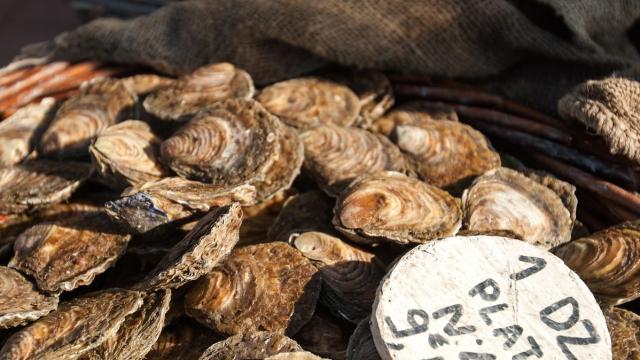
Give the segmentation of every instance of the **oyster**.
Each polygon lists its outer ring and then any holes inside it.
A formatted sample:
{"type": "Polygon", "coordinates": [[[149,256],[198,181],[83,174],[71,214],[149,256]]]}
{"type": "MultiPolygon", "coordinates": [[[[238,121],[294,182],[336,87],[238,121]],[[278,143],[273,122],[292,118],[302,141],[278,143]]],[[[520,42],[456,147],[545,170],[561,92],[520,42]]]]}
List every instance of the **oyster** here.
{"type": "Polygon", "coordinates": [[[132,360],[143,359],[150,350],[158,338],[160,334],[164,324],[165,315],[168,309],[171,298],[171,292],[168,290],[164,290],[154,293],[146,294],[143,298],[143,304],[136,312],[131,314],[126,317],[124,322],[117,332],[103,342],[97,347],[82,355],[83,360],[95,359],[126,360],[132,360]]]}
{"type": "Polygon", "coordinates": [[[384,170],[391,170],[413,174],[413,168],[407,161],[398,148],[385,137],[378,134],[374,134],[362,129],[352,128],[343,128],[331,125],[324,125],[305,132],[301,135],[304,145],[305,158],[304,169],[317,183],[321,189],[331,196],[336,196],[353,180],[358,176],[384,170]]]}
{"type": "Polygon", "coordinates": [[[242,217],[242,210],[238,202],[234,204],[214,209],[199,221],[194,229],[183,239],[173,247],[169,251],[160,261],[156,267],[140,282],[133,288],[148,291],[170,288],[177,288],[210,272],[217,264],[229,254],[238,241],[238,233],[242,217]]]}
{"type": "Polygon", "coordinates": [[[264,331],[254,332],[241,333],[214,344],[203,353],[199,360],[222,360],[245,359],[263,359],[269,356],[285,352],[302,351],[302,348],[293,340],[282,334],[264,331]]]}
{"type": "Polygon", "coordinates": [[[21,213],[31,209],[45,207],[68,199],[79,186],[91,175],[92,171],[90,164],[71,162],[62,163],[43,160],[36,160],[17,166],[0,169],[0,213],[21,213]]]}
{"type": "Polygon", "coordinates": [[[40,103],[28,105],[18,110],[16,113],[0,122],[0,167],[16,165],[27,158],[34,148],[49,122],[52,113],[55,107],[56,100],[52,98],[45,98],[40,103]]]}
{"type": "Polygon", "coordinates": [[[101,133],[89,148],[90,154],[98,172],[107,183],[118,190],[130,185],[138,185],[143,183],[160,179],[169,175],[167,169],[159,162],[158,153],[160,141],[151,131],[149,125],[141,121],[135,120],[130,120],[109,127],[101,133]]]}
{"type": "Polygon", "coordinates": [[[333,203],[327,196],[317,190],[295,195],[286,201],[282,209],[270,227],[267,236],[268,240],[275,241],[292,242],[295,237],[304,232],[311,231],[331,232],[333,228],[331,225],[331,218],[333,203]]]}
{"type": "Polygon", "coordinates": [[[116,221],[126,225],[135,232],[144,233],[168,223],[189,220],[192,216],[205,213],[216,207],[224,206],[236,202],[244,206],[255,204],[255,188],[250,185],[242,185],[231,187],[208,184],[176,177],[171,177],[143,184],[135,188],[131,188],[125,191],[122,198],[105,203],[105,208],[108,214],[116,221]]]}
{"type": "Polygon", "coordinates": [[[151,360],[172,360],[176,359],[185,360],[195,360],[199,359],[206,349],[221,339],[210,330],[186,318],[182,318],[173,322],[164,328],[158,339],[153,345],[150,351],[144,359],[151,360]]]}
{"type": "Polygon", "coordinates": [[[295,191],[291,190],[283,190],[271,198],[256,205],[245,207],[243,208],[244,218],[239,233],[239,245],[248,245],[267,241],[267,232],[274,221],[280,213],[284,203],[291,195],[295,191]]]}
{"type": "Polygon", "coordinates": [[[58,302],[58,296],[48,296],[41,293],[25,277],[15,270],[0,265],[0,329],[8,328],[26,324],[43,316],[56,309],[58,302]]]}
{"type": "Polygon", "coordinates": [[[297,250],[285,243],[275,242],[248,246],[236,249],[227,259],[207,275],[197,280],[185,297],[185,308],[188,315],[219,333],[230,335],[254,331],[263,330],[293,335],[312,317],[320,291],[321,282],[317,274],[317,269],[297,250]]]}
{"type": "Polygon", "coordinates": [[[576,187],[569,183],[558,179],[549,173],[539,172],[528,172],[526,176],[547,187],[556,193],[560,198],[564,205],[570,213],[570,217],[572,222],[572,226],[576,224],[576,219],[578,200],[576,196],[576,187]]]}
{"type": "Polygon", "coordinates": [[[114,79],[103,79],[83,84],[81,93],[68,99],[59,109],[49,127],[43,135],[40,147],[42,154],[48,157],[69,158],[85,157],[91,141],[108,127],[127,117],[137,100],[136,95],[123,84],[114,79]]]}
{"type": "MultiPolygon", "coordinates": [[[[265,360],[331,360],[329,359],[321,358],[309,352],[299,351],[301,352],[288,352],[282,353],[265,358],[265,360]]],[[[336,358],[335,360],[340,360],[336,358]]]]}
{"type": "Polygon", "coordinates": [[[52,312],[11,336],[0,350],[0,359],[73,359],[98,346],[117,332],[127,316],[135,312],[142,304],[142,293],[120,289],[112,289],[86,295],[60,304],[57,310],[52,312]]]}
{"type": "Polygon", "coordinates": [[[15,254],[9,263],[10,267],[14,268],[34,278],[36,283],[40,289],[49,292],[70,291],[80,286],[89,284],[94,280],[95,276],[102,273],[112,266],[125,251],[131,235],[117,231],[105,213],[79,213],[68,218],[48,223],[41,223],[30,228],[21,234],[16,240],[14,246],[15,254]]]}
{"type": "Polygon", "coordinates": [[[463,226],[470,230],[484,231],[507,230],[513,232],[525,241],[543,248],[547,249],[557,246],[570,240],[572,227],[571,215],[555,192],[520,173],[506,168],[498,168],[489,171],[475,180],[471,186],[464,193],[462,199],[464,214],[463,226]]]}
{"type": "Polygon", "coordinates": [[[574,240],[554,249],[554,254],[563,259],[570,268],[574,270],[600,300],[608,303],[619,304],[631,301],[640,297],[640,221],[625,223],[594,233],[589,236],[574,240]]]}
{"type": "Polygon", "coordinates": [[[640,359],[640,316],[630,311],[620,308],[612,307],[603,311],[611,337],[612,345],[613,359],[626,360],[635,360],[640,359]]]}
{"type": "Polygon", "coordinates": [[[268,110],[279,117],[287,124],[299,129],[309,129],[319,125],[333,124],[340,126],[350,126],[355,122],[360,110],[360,99],[347,87],[328,80],[312,77],[307,77],[287,80],[272,85],[265,88],[258,94],[257,99],[268,110]]]}
{"type": "Polygon", "coordinates": [[[407,154],[416,164],[417,173],[422,180],[430,184],[443,188],[454,188],[461,185],[467,185],[470,179],[478,176],[489,170],[500,166],[500,156],[494,151],[489,142],[482,134],[471,127],[459,122],[442,120],[426,122],[418,126],[410,125],[402,125],[396,126],[392,134],[392,138],[399,148],[407,154]]]}
{"type": "Polygon", "coordinates": [[[396,126],[407,125],[419,127],[424,124],[429,124],[433,121],[447,120],[458,122],[458,117],[454,110],[443,104],[439,104],[420,102],[408,102],[396,107],[391,111],[374,121],[370,127],[370,130],[387,136],[391,135],[396,126]]]}
{"type": "Polygon", "coordinates": [[[311,319],[298,333],[294,338],[304,349],[318,355],[329,358],[333,360],[342,360],[346,359],[346,351],[350,334],[341,323],[330,315],[328,311],[321,307],[318,307],[314,315],[311,319]]]}
{"type": "Polygon", "coordinates": [[[380,358],[375,346],[372,333],[370,329],[370,318],[368,317],[360,322],[351,336],[349,342],[347,350],[347,360],[379,360],[380,358]]]}
{"type": "Polygon", "coordinates": [[[170,78],[153,74],[140,74],[124,78],[120,80],[126,86],[139,96],[143,96],[147,95],[152,92],[165,88],[174,84],[175,80],[170,78]]]}
{"type": "Polygon", "coordinates": [[[149,113],[163,120],[184,120],[210,105],[220,101],[233,98],[248,99],[252,98],[255,90],[252,80],[248,73],[228,63],[217,63],[198,68],[191,74],[176,81],[172,84],[149,95],[143,103],[145,110],[149,113]]]}
{"type": "Polygon", "coordinates": [[[369,315],[375,298],[378,285],[386,272],[383,264],[373,254],[350,245],[336,237],[328,234],[317,232],[307,232],[299,235],[294,241],[295,247],[319,269],[323,284],[320,300],[327,308],[338,316],[346,320],[357,324],[360,320],[369,315]]]}
{"type": "Polygon", "coordinates": [[[431,240],[455,235],[460,228],[462,217],[459,201],[441,189],[397,172],[379,172],[374,174],[362,176],[356,180],[338,197],[334,211],[333,223],[336,228],[351,239],[360,243],[392,242],[401,244],[422,243],[431,240]]]}

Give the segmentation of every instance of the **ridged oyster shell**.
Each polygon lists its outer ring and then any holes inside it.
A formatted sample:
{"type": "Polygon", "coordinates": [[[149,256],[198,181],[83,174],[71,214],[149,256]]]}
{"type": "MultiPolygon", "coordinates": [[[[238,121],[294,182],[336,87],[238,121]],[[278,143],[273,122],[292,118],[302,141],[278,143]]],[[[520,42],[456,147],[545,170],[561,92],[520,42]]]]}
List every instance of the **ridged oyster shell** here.
{"type": "Polygon", "coordinates": [[[236,335],[214,344],[203,353],[199,360],[222,360],[245,359],[263,359],[269,356],[285,352],[302,351],[302,348],[293,340],[281,334],[271,332],[262,331],[258,332],[249,332],[236,335]]]}
{"type": "Polygon", "coordinates": [[[26,324],[43,316],[56,309],[58,304],[58,297],[45,295],[39,292],[36,287],[17,271],[13,269],[0,265],[0,328],[8,328],[26,324]]]}

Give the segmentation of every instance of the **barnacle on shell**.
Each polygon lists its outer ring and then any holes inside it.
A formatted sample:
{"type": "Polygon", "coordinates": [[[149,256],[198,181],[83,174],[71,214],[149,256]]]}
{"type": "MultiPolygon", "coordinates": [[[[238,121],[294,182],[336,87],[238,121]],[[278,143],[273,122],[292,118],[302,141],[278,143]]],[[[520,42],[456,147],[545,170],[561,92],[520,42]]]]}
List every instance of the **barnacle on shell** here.
{"type": "Polygon", "coordinates": [[[338,197],[334,211],[333,225],[340,231],[353,240],[362,243],[372,243],[386,241],[402,244],[421,243],[440,238],[455,235],[460,228],[462,217],[459,201],[441,189],[397,172],[380,172],[358,178],[338,197]]]}
{"type": "Polygon", "coordinates": [[[194,72],[151,94],[146,98],[143,104],[146,111],[163,120],[182,120],[217,102],[233,98],[248,99],[252,98],[255,90],[252,79],[249,74],[229,63],[217,63],[198,68],[194,72]]]}
{"type": "Polygon", "coordinates": [[[332,196],[336,196],[352,181],[358,176],[384,170],[391,170],[413,174],[413,167],[408,162],[398,148],[385,137],[381,135],[371,133],[365,130],[354,128],[347,128],[330,125],[324,125],[304,132],[301,136],[304,146],[305,159],[304,164],[304,169],[316,182],[323,191],[332,196]]]}
{"type": "Polygon", "coordinates": [[[195,282],[185,298],[185,308],[188,315],[219,333],[230,335],[254,331],[263,330],[294,335],[313,315],[319,294],[321,282],[316,269],[298,250],[282,242],[273,242],[242,247],[234,250],[229,257],[212,271],[195,282]]]}
{"type": "Polygon", "coordinates": [[[346,353],[350,332],[340,321],[332,316],[329,311],[319,306],[310,321],[296,334],[294,338],[304,349],[317,355],[329,358],[333,360],[344,360],[346,357],[346,353]]]}
{"type": "Polygon", "coordinates": [[[302,351],[302,348],[293,340],[281,334],[267,331],[260,331],[256,332],[247,332],[235,335],[214,344],[207,349],[198,360],[218,360],[241,359],[263,359],[272,355],[285,352],[302,351]]]}
{"type": "Polygon", "coordinates": [[[269,240],[275,241],[292,242],[299,234],[310,231],[332,232],[333,228],[331,224],[333,201],[320,191],[310,191],[304,193],[295,195],[286,201],[282,209],[270,227],[267,236],[269,240]]]}
{"type": "Polygon", "coordinates": [[[370,317],[367,317],[360,322],[354,331],[350,338],[347,350],[347,360],[379,360],[380,357],[375,346],[372,333],[370,329],[370,317]]]}
{"type": "Polygon", "coordinates": [[[429,124],[433,121],[438,121],[445,120],[458,122],[457,114],[449,106],[430,103],[420,102],[408,102],[396,107],[384,115],[373,122],[369,129],[373,131],[387,136],[391,135],[396,126],[406,125],[419,127],[424,124],[429,124]]]}
{"type": "Polygon", "coordinates": [[[557,246],[570,240],[572,224],[571,215],[559,197],[554,191],[516,171],[505,168],[496,168],[477,178],[473,183],[464,193],[462,199],[464,214],[463,226],[470,230],[484,231],[507,230],[513,232],[525,241],[543,248],[547,249],[557,246]]]}
{"type": "Polygon", "coordinates": [[[0,329],[8,328],[26,324],[43,316],[56,309],[58,302],[58,296],[48,296],[39,292],[37,288],[16,270],[4,266],[0,266],[0,329]]]}
{"type": "Polygon", "coordinates": [[[585,237],[571,241],[557,248],[553,252],[565,262],[571,269],[575,271],[599,299],[609,303],[620,304],[633,300],[640,297],[640,221],[625,223],[597,232],[585,237]]]}
{"type": "Polygon", "coordinates": [[[340,126],[349,126],[354,123],[360,111],[360,99],[347,87],[331,81],[313,77],[305,77],[282,81],[265,88],[258,94],[257,99],[268,110],[283,120],[286,124],[299,129],[309,129],[319,125],[333,124],[340,126]]]}
{"type": "Polygon", "coordinates": [[[611,338],[612,345],[613,359],[626,360],[635,360],[640,359],[640,316],[628,310],[611,306],[603,311],[607,325],[611,338]]]}

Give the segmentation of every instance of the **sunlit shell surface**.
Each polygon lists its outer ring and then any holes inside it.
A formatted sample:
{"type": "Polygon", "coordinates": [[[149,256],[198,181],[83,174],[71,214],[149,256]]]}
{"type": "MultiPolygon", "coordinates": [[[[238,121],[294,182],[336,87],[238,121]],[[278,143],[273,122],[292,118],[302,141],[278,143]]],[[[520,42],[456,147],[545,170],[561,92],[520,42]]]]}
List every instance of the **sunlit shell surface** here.
{"type": "Polygon", "coordinates": [[[518,172],[505,168],[498,168],[489,171],[475,180],[471,186],[464,193],[462,199],[464,215],[463,225],[466,229],[480,231],[508,230],[514,233],[527,242],[543,248],[548,249],[569,241],[571,237],[572,224],[571,215],[558,195],[548,188],[518,172]]]}
{"type": "Polygon", "coordinates": [[[457,114],[449,106],[420,102],[409,102],[396,107],[381,117],[374,121],[370,128],[372,131],[380,133],[387,136],[391,135],[395,127],[403,125],[416,126],[420,126],[424,124],[429,124],[433,121],[447,120],[450,121],[458,121],[457,114]]]}
{"type": "Polygon", "coordinates": [[[45,207],[68,199],[73,193],[91,174],[92,170],[90,164],[71,162],[55,162],[43,160],[36,160],[17,166],[0,169],[0,213],[20,213],[31,209],[45,207]]]}
{"type": "Polygon", "coordinates": [[[79,213],[71,217],[48,223],[41,223],[30,228],[21,234],[16,240],[14,246],[15,254],[8,265],[34,278],[39,288],[47,292],[69,291],[83,285],[88,285],[94,280],[95,276],[104,272],[124,253],[131,236],[118,230],[104,213],[79,213]]]}
{"type": "Polygon", "coordinates": [[[8,328],[21,325],[24,325],[41,317],[56,309],[58,302],[57,296],[48,296],[39,292],[33,284],[17,271],[8,267],[0,266],[0,328],[8,328]]]}
{"type": "Polygon", "coordinates": [[[630,311],[620,308],[612,307],[603,311],[611,337],[612,345],[613,359],[618,360],[636,360],[640,359],[640,316],[630,311]]]}
{"type": "Polygon", "coordinates": [[[152,74],[140,74],[132,76],[119,80],[126,86],[139,96],[143,96],[148,94],[152,92],[169,86],[174,84],[175,80],[170,78],[152,74]]]}
{"type": "Polygon", "coordinates": [[[571,269],[575,271],[600,300],[616,304],[621,304],[640,297],[640,221],[622,223],[617,226],[594,233],[589,236],[574,240],[558,248],[554,249],[554,253],[563,260],[571,269]]]}
{"type": "Polygon", "coordinates": [[[200,67],[192,73],[149,95],[144,102],[144,107],[146,111],[163,120],[182,120],[217,102],[232,98],[251,99],[255,90],[251,77],[244,71],[228,63],[218,63],[200,67]]]}
{"type": "Polygon", "coordinates": [[[195,228],[191,231],[164,256],[156,267],[139,283],[135,285],[136,289],[147,291],[170,288],[177,288],[208,273],[223,259],[229,254],[238,241],[238,235],[242,217],[242,210],[238,202],[228,206],[220,207],[213,210],[199,221],[195,228]]]}
{"type": "Polygon", "coordinates": [[[575,224],[577,211],[578,200],[576,194],[576,187],[569,183],[561,180],[553,176],[553,175],[541,172],[529,172],[527,176],[554,191],[559,197],[569,212],[573,224],[575,224]]]}
{"type": "Polygon", "coordinates": [[[285,352],[302,351],[302,348],[293,340],[282,334],[264,331],[257,332],[247,332],[230,337],[220,342],[214,344],[203,353],[199,360],[218,360],[241,359],[263,359],[269,356],[285,352]]]}
{"type": "Polygon", "coordinates": [[[31,359],[74,359],[86,352],[98,346],[117,332],[127,316],[135,312],[142,304],[142,293],[120,289],[112,289],[82,296],[66,302],[61,303],[57,310],[52,312],[11,336],[0,350],[0,359],[4,360],[31,359]]]}
{"type": "Polygon", "coordinates": [[[379,360],[380,358],[375,346],[370,328],[370,318],[368,317],[360,322],[354,331],[350,338],[347,350],[347,360],[379,360]]]}
{"type": "Polygon", "coordinates": [[[316,182],[321,189],[331,196],[336,196],[353,180],[358,176],[384,170],[391,170],[409,173],[413,173],[412,168],[398,148],[385,137],[378,134],[374,134],[362,129],[352,128],[344,128],[331,125],[317,127],[305,132],[301,135],[304,145],[305,158],[304,169],[316,182]]]}
{"type": "Polygon", "coordinates": [[[435,239],[455,235],[460,228],[462,217],[459,201],[441,189],[418,180],[396,172],[379,172],[374,174],[362,176],[355,181],[338,197],[334,211],[333,225],[352,240],[362,243],[371,243],[388,241],[401,244],[422,243],[435,239]]]}
{"type": "Polygon", "coordinates": [[[331,232],[333,228],[331,224],[332,212],[334,201],[319,191],[310,191],[304,193],[292,196],[284,205],[277,217],[271,225],[267,236],[269,240],[276,241],[290,242],[301,233],[311,231],[331,232]]]}
{"type": "Polygon", "coordinates": [[[39,103],[28,105],[20,109],[11,116],[5,119],[0,122],[0,167],[11,166],[20,163],[32,152],[49,122],[56,103],[53,98],[45,98],[39,103]]]}
{"type": "Polygon", "coordinates": [[[352,323],[357,323],[370,314],[378,285],[385,273],[384,265],[373,254],[350,245],[336,237],[328,234],[317,232],[308,232],[300,234],[294,241],[295,247],[319,269],[323,282],[323,287],[320,300],[328,309],[338,316],[352,323]]]}
{"type": "Polygon", "coordinates": [[[311,319],[298,333],[294,338],[304,349],[318,355],[329,358],[333,360],[344,360],[346,357],[346,351],[351,331],[341,324],[339,320],[331,316],[330,312],[319,306],[311,319]]]}
{"type": "Polygon", "coordinates": [[[360,101],[357,95],[347,87],[328,80],[312,77],[306,77],[283,81],[267,87],[258,94],[257,99],[262,104],[272,113],[276,115],[289,125],[299,129],[309,129],[319,125],[332,124],[340,126],[349,126],[354,123],[360,111],[360,101]]]}
{"type": "Polygon", "coordinates": [[[297,250],[283,242],[274,242],[243,247],[234,250],[228,258],[211,272],[196,281],[185,297],[185,308],[188,315],[219,333],[230,335],[263,330],[294,335],[313,315],[320,290],[321,281],[316,268],[297,250]]]}

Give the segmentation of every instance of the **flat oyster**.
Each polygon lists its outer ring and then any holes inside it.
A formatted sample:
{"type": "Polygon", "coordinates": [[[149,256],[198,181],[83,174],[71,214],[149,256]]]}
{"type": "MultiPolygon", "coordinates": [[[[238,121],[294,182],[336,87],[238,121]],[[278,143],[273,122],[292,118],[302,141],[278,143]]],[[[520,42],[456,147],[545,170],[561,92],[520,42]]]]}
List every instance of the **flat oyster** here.
{"type": "Polygon", "coordinates": [[[45,295],[39,292],[32,283],[27,280],[24,276],[15,270],[4,266],[0,266],[0,329],[24,325],[41,317],[56,309],[58,304],[58,297],[45,295]]]}
{"type": "Polygon", "coordinates": [[[406,125],[415,126],[420,126],[423,124],[428,124],[434,121],[439,121],[444,120],[457,122],[458,118],[456,112],[449,107],[445,105],[416,101],[418,102],[408,102],[394,108],[381,117],[375,120],[370,127],[370,130],[387,136],[391,135],[396,126],[406,125]]]}
{"type": "Polygon", "coordinates": [[[254,332],[244,333],[233,336],[214,344],[203,353],[199,360],[223,360],[246,359],[263,359],[269,356],[285,352],[302,351],[302,348],[293,340],[282,334],[264,331],[254,332]]]}

